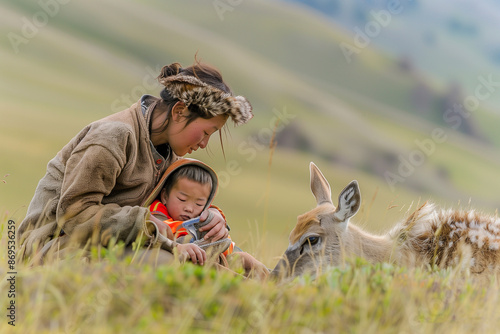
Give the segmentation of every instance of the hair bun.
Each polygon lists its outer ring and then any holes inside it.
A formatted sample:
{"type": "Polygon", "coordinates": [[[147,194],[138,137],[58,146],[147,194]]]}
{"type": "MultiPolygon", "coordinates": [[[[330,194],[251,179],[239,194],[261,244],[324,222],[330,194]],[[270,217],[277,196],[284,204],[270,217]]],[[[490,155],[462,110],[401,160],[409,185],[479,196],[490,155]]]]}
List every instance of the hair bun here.
{"type": "Polygon", "coordinates": [[[173,76],[178,74],[182,68],[180,64],[178,63],[172,63],[172,64],[164,66],[161,70],[160,74],[157,79],[159,80],[163,78],[165,78],[169,76],[173,76]]]}

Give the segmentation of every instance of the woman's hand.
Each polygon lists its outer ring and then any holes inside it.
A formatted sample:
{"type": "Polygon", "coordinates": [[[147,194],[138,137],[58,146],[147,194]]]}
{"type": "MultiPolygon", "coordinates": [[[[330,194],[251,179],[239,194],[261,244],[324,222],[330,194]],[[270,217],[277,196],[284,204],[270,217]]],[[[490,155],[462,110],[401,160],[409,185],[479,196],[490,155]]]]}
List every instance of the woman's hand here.
{"type": "Polygon", "coordinates": [[[204,221],[208,218],[209,211],[213,213],[213,217],[210,223],[204,226],[199,229],[201,231],[208,231],[206,235],[204,236],[204,240],[212,239],[212,241],[215,241],[226,238],[228,235],[228,230],[226,227],[226,222],[219,211],[214,208],[210,208],[202,213],[200,217],[200,221],[204,221]]]}
{"type": "Polygon", "coordinates": [[[197,245],[195,244],[190,243],[186,244],[177,244],[176,247],[179,254],[179,259],[184,262],[186,258],[189,258],[194,264],[198,264],[203,265],[206,261],[206,252],[197,245]]]}

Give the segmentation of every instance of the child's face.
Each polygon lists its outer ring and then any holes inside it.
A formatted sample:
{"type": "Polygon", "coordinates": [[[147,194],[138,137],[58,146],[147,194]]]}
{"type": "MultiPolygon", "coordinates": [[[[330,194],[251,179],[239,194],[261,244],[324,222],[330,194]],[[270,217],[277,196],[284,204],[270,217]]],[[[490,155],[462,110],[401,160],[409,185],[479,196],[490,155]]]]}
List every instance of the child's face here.
{"type": "Polygon", "coordinates": [[[180,178],[172,188],[168,195],[165,190],[162,191],[161,196],[161,201],[166,207],[170,216],[175,220],[184,221],[199,216],[202,212],[210,196],[211,188],[209,184],[203,184],[184,178],[180,178]]]}

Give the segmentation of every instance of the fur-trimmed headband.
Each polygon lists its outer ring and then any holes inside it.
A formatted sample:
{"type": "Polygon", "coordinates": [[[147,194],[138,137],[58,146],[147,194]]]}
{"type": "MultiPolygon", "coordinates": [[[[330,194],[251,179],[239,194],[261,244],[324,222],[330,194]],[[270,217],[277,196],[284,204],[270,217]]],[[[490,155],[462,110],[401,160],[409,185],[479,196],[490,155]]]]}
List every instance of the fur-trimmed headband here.
{"type": "Polygon", "coordinates": [[[164,85],[171,95],[173,97],[185,103],[188,108],[191,105],[196,105],[200,110],[208,115],[216,116],[225,114],[229,115],[236,125],[245,124],[253,117],[252,110],[252,106],[246,98],[242,96],[234,96],[205,83],[197,78],[189,75],[177,74],[177,75],[159,78],[159,82],[164,85]]]}

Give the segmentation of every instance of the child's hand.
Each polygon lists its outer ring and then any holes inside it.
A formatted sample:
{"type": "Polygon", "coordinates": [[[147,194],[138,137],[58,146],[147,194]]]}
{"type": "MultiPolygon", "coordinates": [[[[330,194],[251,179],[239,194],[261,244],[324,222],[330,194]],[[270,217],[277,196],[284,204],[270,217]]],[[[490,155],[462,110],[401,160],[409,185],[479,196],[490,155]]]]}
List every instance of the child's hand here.
{"type": "Polygon", "coordinates": [[[206,235],[204,236],[204,240],[213,239],[211,240],[216,241],[228,237],[228,231],[226,227],[226,222],[218,210],[214,208],[210,208],[202,213],[200,217],[200,221],[206,220],[208,216],[208,210],[210,210],[214,215],[210,223],[200,228],[200,231],[208,231],[206,235]]]}
{"type": "Polygon", "coordinates": [[[203,265],[206,261],[206,252],[197,245],[195,244],[190,243],[186,244],[177,244],[177,249],[179,253],[179,256],[181,261],[185,261],[186,258],[189,258],[194,264],[198,264],[203,265]]]}

